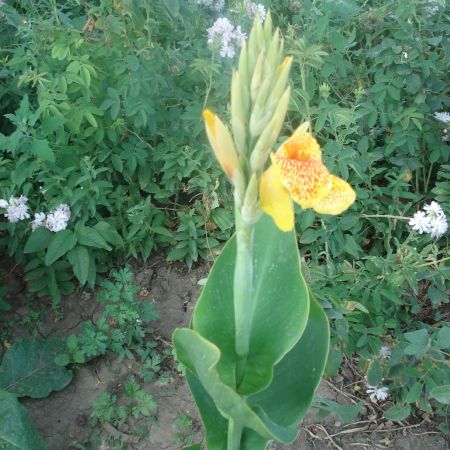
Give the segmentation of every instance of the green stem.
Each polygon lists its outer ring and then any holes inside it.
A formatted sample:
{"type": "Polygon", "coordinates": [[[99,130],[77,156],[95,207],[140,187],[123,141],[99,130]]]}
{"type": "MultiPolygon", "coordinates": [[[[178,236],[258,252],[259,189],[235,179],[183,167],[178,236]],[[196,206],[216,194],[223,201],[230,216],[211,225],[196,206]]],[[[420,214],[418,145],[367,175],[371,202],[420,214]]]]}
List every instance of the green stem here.
{"type": "Polygon", "coordinates": [[[242,433],[243,430],[241,425],[237,424],[234,420],[230,418],[228,426],[228,429],[227,450],[239,450],[240,448],[240,444],[242,433]]]}
{"type": "Polygon", "coordinates": [[[439,260],[432,261],[427,263],[424,263],[416,266],[414,267],[418,268],[426,267],[434,265],[450,260],[450,257],[446,257],[439,260]]]}
{"type": "Polygon", "coordinates": [[[235,348],[238,359],[238,365],[236,369],[236,385],[239,386],[244,374],[246,361],[249,351],[250,328],[253,309],[253,231],[253,225],[247,224],[243,222],[238,208],[236,208],[236,235],[237,251],[234,278],[234,299],[235,321],[235,348]]]}
{"type": "Polygon", "coordinates": [[[370,215],[362,214],[362,217],[367,218],[387,218],[403,220],[410,220],[410,217],[392,215],[386,214],[378,214],[370,215]]]}

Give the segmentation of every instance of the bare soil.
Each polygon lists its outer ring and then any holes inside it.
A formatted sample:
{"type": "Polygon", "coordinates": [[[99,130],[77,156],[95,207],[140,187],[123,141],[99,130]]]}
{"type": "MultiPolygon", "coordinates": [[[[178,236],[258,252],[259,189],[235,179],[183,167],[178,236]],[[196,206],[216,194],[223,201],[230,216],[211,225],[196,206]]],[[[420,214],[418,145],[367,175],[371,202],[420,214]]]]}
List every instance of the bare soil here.
{"type": "MultiPolygon", "coordinates": [[[[201,441],[203,436],[201,424],[194,404],[184,379],[176,370],[172,370],[170,382],[164,385],[149,383],[144,389],[152,394],[158,405],[155,420],[146,423],[149,433],[147,437],[141,438],[118,430],[108,425],[99,430],[92,427],[89,420],[93,401],[104,391],[112,393],[120,392],[125,380],[137,370],[136,361],[126,360],[119,362],[111,356],[97,359],[76,370],[71,384],[64,389],[43,399],[25,399],[24,403],[27,407],[34,423],[51,450],[93,449],[104,450],[112,449],[107,439],[111,434],[122,439],[124,449],[174,450],[182,448],[185,444],[180,441],[180,429],[175,426],[175,421],[185,414],[193,420],[189,430],[183,430],[186,440],[201,441]],[[92,439],[93,433],[97,435],[97,444],[92,439]]],[[[287,445],[272,443],[267,447],[271,450],[317,450],[334,449],[338,450],[381,449],[408,450],[446,450],[449,443],[444,435],[435,430],[433,423],[394,423],[381,419],[380,408],[367,402],[353,423],[343,424],[339,417],[332,414],[321,420],[316,418],[317,410],[312,409],[302,424],[298,438],[294,443],[287,445]]],[[[136,281],[140,287],[141,300],[154,303],[160,314],[154,338],[165,346],[170,346],[171,334],[176,327],[188,326],[199,289],[198,281],[208,275],[209,267],[205,264],[190,270],[179,264],[168,264],[160,258],[156,257],[145,266],[135,269],[136,281]]],[[[40,331],[44,336],[65,336],[75,333],[81,322],[98,317],[99,307],[95,299],[95,293],[84,292],[65,298],[62,304],[62,317],[47,316],[40,331]]],[[[343,373],[334,381],[323,381],[318,390],[320,396],[345,404],[352,404],[359,399],[344,387],[347,380],[344,367],[343,373]]],[[[8,280],[8,297],[18,299],[24,291],[20,277],[13,273],[8,280]]],[[[16,327],[13,338],[23,337],[26,332],[16,327]]],[[[19,315],[26,315],[26,309],[16,304],[19,315]]]]}

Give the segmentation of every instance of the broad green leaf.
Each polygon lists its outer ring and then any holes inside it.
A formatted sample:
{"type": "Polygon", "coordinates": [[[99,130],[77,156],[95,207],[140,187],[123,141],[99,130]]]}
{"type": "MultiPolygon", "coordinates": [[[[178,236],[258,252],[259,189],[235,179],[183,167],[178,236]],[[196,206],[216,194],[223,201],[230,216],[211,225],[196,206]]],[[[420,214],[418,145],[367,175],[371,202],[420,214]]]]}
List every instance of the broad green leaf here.
{"type": "Polygon", "coordinates": [[[341,365],[343,358],[343,351],[340,349],[330,348],[330,349],[325,369],[325,377],[331,377],[335,375],[338,371],[341,365]]]}
{"type": "Polygon", "coordinates": [[[271,420],[259,405],[255,405],[253,409],[247,404],[245,397],[241,397],[236,391],[223,383],[216,366],[220,358],[220,350],[213,344],[205,339],[196,332],[190,329],[176,329],[173,335],[173,340],[179,361],[199,379],[206,391],[210,395],[219,411],[226,417],[232,417],[240,424],[255,431],[266,439],[275,439],[285,442],[290,442],[296,437],[297,429],[279,425],[271,420]]]}
{"type": "Polygon", "coordinates": [[[35,253],[43,250],[47,248],[54,234],[47,229],[43,227],[39,227],[34,231],[32,232],[25,245],[24,249],[24,253],[35,253]]]}
{"type": "Polygon", "coordinates": [[[76,229],[76,235],[79,243],[86,246],[105,249],[109,251],[112,249],[101,235],[97,230],[91,227],[85,226],[81,226],[76,229]]]}
{"type": "Polygon", "coordinates": [[[445,326],[438,331],[437,338],[437,342],[440,348],[445,349],[450,348],[450,327],[446,326],[445,326]]]}
{"type": "Polygon", "coordinates": [[[63,230],[54,234],[48,246],[44,261],[47,266],[51,265],[53,263],[73,248],[77,244],[77,239],[74,233],[70,230],[63,230]]]}
{"type": "Polygon", "coordinates": [[[55,357],[64,349],[64,341],[58,338],[54,338],[46,340],[35,338],[28,338],[16,342],[9,348],[4,357],[0,369],[0,388],[19,396],[28,396],[34,398],[40,398],[48,396],[50,392],[59,390],[65,387],[72,380],[72,373],[71,371],[59,366],[54,361],[55,357]]]}
{"type": "Polygon", "coordinates": [[[115,247],[123,245],[123,240],[120,234],[116,230],[115,228],[105,221],[101,221],[96,224],[93,228],[98,231],[105,241],[109,243],[114,245],[115,247]]]}
{"type": "Polygon", "coordinates": [[[47,446],[38,434],[31,421],[25,407],[20,404],[16,396],[12,394],[0,389],[0,448],[7,450],[48,450],[47,446]]]}
{"type": "Polygon", "coordinates": [[[405,399],[406,403],[415,403],[419,398],[422,391],[422,385],[420,382],[416,382],[411,388],[408,393],[405,399]]]}
{"type": "Polygon", "coordinates": [[[185,447],[181,450],[202,450],[202,448],[201,443],[198,444],[190,445],[186,447],[185,447]]]}
{"type": "Polygon", "coordinates": [[[330,412],[339,415],[343,422],[348,423],[352,422],[359,413],[364,405],[364,401],[360,401],[353,405],[348,406],[340,404],[331,400],[319,396],[314,399],[312,406],[326,412],[326,413],[330,412]]]}
{"type": "MultiPolygon", "coordinates": [[[[308,323],[302,338],[286,356],[275,366],[274,375],[271,385],[263,391],[248,397],[248,402],[260,417],[265,417],[272,423],[277,423],[295,430],[307,411],[312,400],[313,394],[321,379],[327,357],[329,338],[328,322],[325,315],[315,300],[312,299],[308,323]]],[[[206,433],[206,438],[209,450],[226,450],[227,441],[227,421],[218,410],[212,398],[197,377],[187,370],[187,380],[199,408],[206,433]]],[[[250,429],[245,429],[242,437],[241,448],[245,450],[264,450],[268,439],[260,436],[250,429]]],[[[175,336],[179,330],[174,333],[174,342],[178,353],[178,345],[175,336]]],[[[208,365],[209,369],[213,369],[214,365],[208,365]]]]}
{"type": "Polygon", "coordinates": [[[323,374],[328,355],[329,345],[329,325],[325,314],[311,294],[311,306],[306,329],[298,342],[274,368],[274,374],[271,384],[264,390],[249,397],[249,404],[258,405],[262,407],[273,421],[284,426],[297,426],[306,414],[311,404],[314,393],[319,384],[323,374]]]}
{"type": "Polygon", "coordinates": [[[390,420],[399,421],[406,419],[409,415],[411,411],[411,409],[410,405],[403,406],[399,405],[394,405],[386,411],[384,412],[383,417],[390,420]]]}
{"type": "MultiPolygon", "coordinates": [[[[254,239],[254,309],[250,339],[250,349],[243,379],[238,389],[241,394],[249,394],[259,391],[268,385],[272,377],[273,365],[278,361],[297,343],[305,328],[308,316],[309,304],[308,292],[301,273],[299,255],[294,231],[286,233],[279,230],[268,216],[264,215],[255,226],[254,239]]],[[[227,244],[212,269],[193,315],[193,329],[206,339],[217,345],[221,351],[221,358],[218,369],[225,384],[234,386],[236,357],[234,347],[234,321],[233,286],[236,245],[234,237],[227,244]]]]}
{"type": "Polygon", "coordinates": [[[68,252],[67,256],[75,275],[78,279],[81,285],[85,284],[87,280],[89,271],[89,253],[85,246],[78,245],[68,252]]]}
{"type": "Polygon", "coordinates": [[[443,386],[438,386],[434,388],[430,391],[430,395],[435,399],[441,403],[448,405],[450,405],[450,385],[441,385],[443,386]]]}
{"type": "Polygon", "coordinates": [[[410,332],[404,334],[404,336],[410,343],[414,344],[423,345],[427,345],[429,337],[428,338],[428,333],[426,329],[422,329],[410,332]]]}
{"type": "Polygon", "coordinates": [[[383,378],[383,374],[381,365],[379,359],[375,359],[371,364],[367,374],[367,380],[369,385],[375,386],[377,385],[381,382],[383,378]]]}
{"type": "Polygon", "coordinates": [[[202,422],[204,426],[207,444],[209,450],[226,450],[227,446],[227,442],[228,422],[217,409],[211,397],[202,385],[198,378],[194,374],[189,371],[186,371],[186,377],[191,391],[194,397],[201,416],[202,422]]]}
{"type": "Polygon", "coordinates": [[[55,162],[55,158],[53,150],[49,146],[48,140],[39,140],[35,140],[29,145],[28,150],[40,159],[44,161],[55,162]]]}

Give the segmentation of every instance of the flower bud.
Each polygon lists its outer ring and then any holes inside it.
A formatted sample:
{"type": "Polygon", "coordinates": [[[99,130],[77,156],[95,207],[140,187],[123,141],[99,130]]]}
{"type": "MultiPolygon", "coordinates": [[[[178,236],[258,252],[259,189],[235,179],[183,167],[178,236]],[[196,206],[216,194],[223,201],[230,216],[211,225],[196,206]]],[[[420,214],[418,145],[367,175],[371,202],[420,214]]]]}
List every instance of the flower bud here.
{"type": "Polygon", "coordinates": [[[270,95],[267,104],[270,108],[273,104],[278,102],[280,97],[285,89],[285,88],[289,74],[293,59],[291,56],[285,58],[279,66],[277,70],[275,85],[274,85],[270,95]]]}
{"type": "Polygon", "coordinates": [[[229,178],[235,183],[235,176],[241,173],[241,168],[231,134],[228,129],[214,113],[207,109],[203,113],[207,135],[214,153],[222,168],[229,178]]]}
{"type": "Polygon", "coordinates": [[[261,212],[258,207],[258,200],[259,182],[257,174],[253,174],[249,182],[245,195],[243,203],[241,210],[241,216],[244,222],[251,224],[256,222],[260,218],[261,212]]]}
{"type": "Polygon", "coordinates": [[[262,74],[264,58],[264,52],[262,51],[259,55],[254,69],[251,81],[250,88],[250,92],[252,101],[254,102],[258,93],[260,86],[262,82],[262,74]]]}
{"type": "Polygon", "coordinates": [[[251,155],[250,162],[251,171],[256,172],[262,170],[268,157],[273,145],[276,141],[281,130],[283,124],[289,101],[290,91],[290,87],[287,87],[280,100],[271,120],[264,130],[257,142],[251,155]]]}

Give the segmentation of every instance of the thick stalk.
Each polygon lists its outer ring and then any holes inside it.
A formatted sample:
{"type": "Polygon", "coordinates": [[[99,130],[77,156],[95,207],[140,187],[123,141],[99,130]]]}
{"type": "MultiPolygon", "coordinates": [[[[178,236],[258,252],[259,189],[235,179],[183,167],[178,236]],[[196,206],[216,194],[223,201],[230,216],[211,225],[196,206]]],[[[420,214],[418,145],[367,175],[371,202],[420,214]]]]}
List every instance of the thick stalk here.
{"type": "Polygon", "coordinates": [[[238,208],[236,208],[236,234],[237,252],[234,279],[234,301],[235,323],[235,348],[238,358],[238,362],[236,370],[236,383],[238,387],[242,379],[249,350],[250,329],[253,310],[253,238],[253,224],[247,224],[243,222],[238,208]]]}
{"type": "Polygon", "coordinates": [[[227,446],[227,450],[239,450],[240,448],[240,443],[242,435],[243,430],[241,425],[236,423],[235,420],[230,418],[228,426],[227,446]]]}

